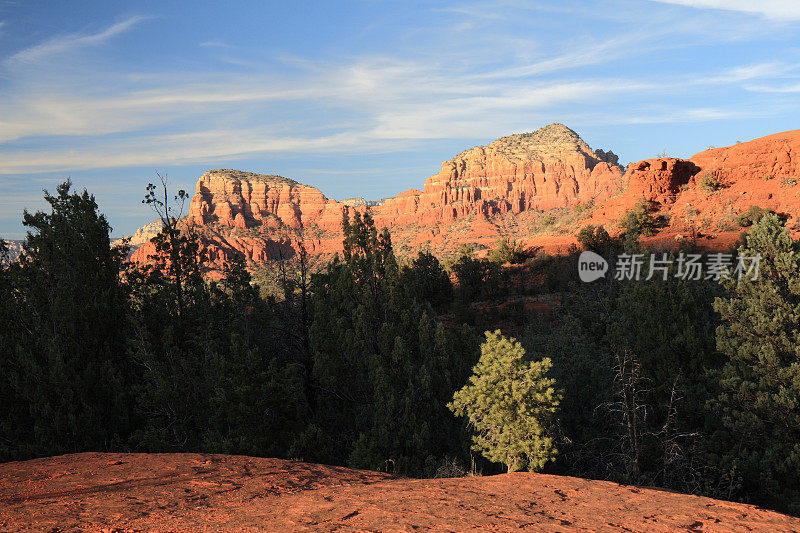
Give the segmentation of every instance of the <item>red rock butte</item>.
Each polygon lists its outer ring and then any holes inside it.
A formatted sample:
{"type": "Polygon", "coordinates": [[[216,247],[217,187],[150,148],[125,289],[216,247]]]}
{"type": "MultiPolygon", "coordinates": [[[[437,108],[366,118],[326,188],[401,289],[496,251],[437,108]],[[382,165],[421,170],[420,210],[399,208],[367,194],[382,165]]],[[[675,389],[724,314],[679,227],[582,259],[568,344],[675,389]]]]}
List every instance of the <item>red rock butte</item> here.
{"type": "MultiPolygon", "coordinates": [[[[694,229],[705,233],[710,248],[728,246],[739,232],[734,218],[754,204],[787,214],[792,228],[800,209],[800,130],[781,133],[728,147],[705,150],[687,160],[663,157],[631,163],[624,170],[613,151],[593,150],[572,130],[561,124],[552,124],[534,132],[507,136],[486,145],[472,148],[443,163],[440,171],[426,180],[422,190],[412,189],[378,203],[354,199],[340,202],[326,197],[316,188],[279,176],[222,169],[208,171],[199,178],[185,223],[194,225],[202,236],[213,263],[228,262],[234,253],[242,253],[253,264],[294,254],[301,242],[309,253],[325,255],[341,250],[341,222],[343,214],[369,210],[379,227],[389,227],[395,244],[409,252],[427,248],[441,255],[452,251],[465,242],[491,246],[503,236],[548,249],[563,249],[574,242],[574,234],[586,223],[604,224],[613,233],[618,230],[617,221],[642,197],[669,219],[659,238],[668,241],[694,229]]],[[[133,257],[143,262],[153,249],[145,244],[133,257]]]]}

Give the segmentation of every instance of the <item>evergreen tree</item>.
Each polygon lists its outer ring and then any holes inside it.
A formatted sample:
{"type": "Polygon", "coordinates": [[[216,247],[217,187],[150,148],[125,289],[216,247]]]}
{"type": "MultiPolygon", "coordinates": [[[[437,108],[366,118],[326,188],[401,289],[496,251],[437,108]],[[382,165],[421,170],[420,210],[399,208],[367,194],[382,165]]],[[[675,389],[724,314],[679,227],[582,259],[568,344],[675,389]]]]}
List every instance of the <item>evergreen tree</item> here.
{"type": "MultiPolygon", "coordinates": [[[[133,265],[125,275],[134,294],[128,354],[138,370],[136,406],[143,422],[133,438],[136,446],[153,451],[174,450],[285,456],[290,444],[301,430],[301,421],[306,414],[302,364],[293,360],[278,334],[273,314],[252,284],[242,258],[238,255],[224,268],[222,281],[207,281],[202,274],[207,266],[201,238],[189,228],[180,227],[179,218],[171,214],[167,200],[166,181],[162,180],[164,200],[154,200],[154,187],[148,187],[147,203],[153,204],[164,223],[164,229],[155,239],[155,252],[146,265],[133,265]]],[[[186,196],[179,193],[174,199],[181,202],[186,196]]]]}
{"type": "Polygon", "coordinates": [[[402,286],[406,287],[408,294],[416,300],[428,302],[436,309],[443,309],[451,303],[453,294],[453,288],[449,276],[437,258],[429,252],[419,252],[418,256],[413,260],[410,266],[406,266],[401,269],[401,277],[400,282],[402,286]]]}
{"type": "Polygon", "coordinates": [[[0,333],[0,396],[4,400],[0,415],[0,461],[87,450],[110,450],[122,448],[131,428],[130,368],[125,357],[127,294],[119,279],[121,265],[127,253],[127,246],[112,247],[109,238],[111,228],[89,192],[73,193],[70,180],[58,185],[55,196],[44,191],[50,212],[24,213],[23,224],[29,228],[21,259],[0,274],[1,310],[4,327],[0,333]]]}
{"type": "Polygon", "coordinates": [[[623,286],[616,303],[617,308],[607,332],[608,353],[615,378],[615,399],[611,405],[623,449],[623,460],[618,468],[626,473],[623,481],[637,483],[656,484],[686,491],[700,491],[702,486],[693,484],[701,467],[698,447],[708,431],[713,430],[712,421],[707,419],[705,403],[712,385],[707,374],[721,367],[722,359],[716,349],[714,332],[717,322],[711,303],[718,291],[715,283],[701,280],[681,280],[670,271],[667,277],[628,283],[623,286]]]}
{"type": "Polygon", "coordinates": [[[641,235],[646,236],[650,236],[655,234],[660,224],[659,220],[652,215],[652,207],[650,202],[643,198],[641,198],[632,209],[628,210],[623,218],[620,222],[620,226],[624,229],[626,233],[635,238],[641,235]]]}
{"type": "Polygon", "coordinates": [[[498,293],[500,280],[500,267],[497,263],[473,258],[473,248],[463,246],[451,268],[458,281],[458,293],[460,297],[469,302],[483,298],[485,299],[493,297],[498,293]]]}
{"type": "Polygon", "coordinates": [[[352,220],[344,219],[344,254],[329,263],[325,270],[312,278],[314,320],[310,331],[314,362],[314,384],[317,400],[314,420],[294,448],[293,455],[307,459],[417,475],[433,475],[439,462],[447,456],[462,455],[462,435],[456,422],[446,413],[445,404],[471,364],[472,333],[468,328],[448,331],[436,319],[426,295],[436,299],[441,291],[446,291],[441,269],[429,257],[421,256],[415,264],[401,274],[397,266],[388,232],[378,233],[370,216],[356,213],[352,220]]]}
{"type": "Polygon", "coordinates": [[[505,464],[510,472],[525,468],[531,471],[539,470],[555,458],[557,451],[553,445],[550,427],[556,415],[562,392],[555,390],[555,380],[546,376],[552,365],[549,357],[533,362],[526,361],[523,346],[514,339],[505,338],[499,331],[486,332],[486,340],[481,346],[481,355],[468,384],[456,392],[448,406],[457,416],[466,416],[477,432],[473,437],[473,450],[482,452],[487,459],[505,464]]]}
{"type": "Polygon", "coordinates": [[[607,255],[611,250],[614,241],[606,230],[602,225],[590,225],[585,226],[577,233],[576,238],[578,242],[584,250],[590,250],[602,255],[607,255]]]}
{"type": "Polygon", "coordinates": [[[766,214],[756,222],[739,254],[744,257],[760,256],[759,277],[744,276],[740,279],[733,278],[723,283],[731,292],[730,296],[715,300],[715,307],[724,321],[717,329],[717,344],[728,360],[719,376],[722,392],[713,404],[728,430],[727,434],[720,433],[715,437],[728,446],[721,459],[723,465],[740,476],[741,489],[738,495],[745,500],[796,513],[800,512],[800,404],[800,248],[792,239],[775,214],[766,214]]]}

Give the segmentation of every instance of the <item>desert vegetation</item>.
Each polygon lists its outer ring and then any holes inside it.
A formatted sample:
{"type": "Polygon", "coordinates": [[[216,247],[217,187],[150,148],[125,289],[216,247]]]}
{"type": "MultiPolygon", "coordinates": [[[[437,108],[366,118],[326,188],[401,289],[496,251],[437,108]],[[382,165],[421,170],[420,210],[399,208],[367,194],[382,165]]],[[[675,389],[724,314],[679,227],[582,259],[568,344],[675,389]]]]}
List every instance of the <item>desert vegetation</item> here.
{"type": "MultiPolygon", "coordinates": [[[[388,231],[378,232],[369,214],[344,219],[344,252],[314,270],[303,253],[293,268],[280,268],[271,291],[262,292],[239,259],[229,262],[219,282],[203,277],[204,256],[196,235],[177,228],[182,196],[146,196],[164,220],[150,264],[128,264],[126,246],[111,247],[109,225],[90,193],[73,191],[68,181],[46,196],[50,211],[23,215],[29,231],[20,260],[0,270],[0,398],[0,461],[84,451],[200,451],[297,459],[419,476],[526,469],[674,489],[800,513],[797,444],[800,440],[800,390],[798,320],[800,313],[799,247],[773,212],[747,212],[749,232],[735,253],[761,256],[761,276],[756,280],[685,280],[671,277],[634,281],[607,278],[583,284],[575,278],[578,247],[559,257],[528,251],[508,240],[486,259],[478,259],[468,245],[448,264],[425,251],[401,266],[388,231]]],[[[643,202],[626,216],[623,236],[612,238],[603,227],[586,227],[578,236],[582,247],[604,255],[644,250],[638,239],[658,223],[643,202]]]]}

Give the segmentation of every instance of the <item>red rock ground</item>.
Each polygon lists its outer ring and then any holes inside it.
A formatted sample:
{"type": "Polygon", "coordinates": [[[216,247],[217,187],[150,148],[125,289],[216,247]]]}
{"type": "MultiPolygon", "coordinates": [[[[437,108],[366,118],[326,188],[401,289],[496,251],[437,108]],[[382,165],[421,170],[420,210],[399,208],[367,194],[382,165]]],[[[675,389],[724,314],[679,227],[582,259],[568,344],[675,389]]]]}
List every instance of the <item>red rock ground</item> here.
{"type": "Polygon", "coordinates": [[[396,478],[384,474],[282,460],[206,454],[113,454],[87,453],[0,464],[0,531],[277,531],[405,531],[424,530],[447,531],[509,531],[522,529],[546,531],[800,531],[800,519],[748,505],[606,482],[539,474],[518,473],[495,476],[421,480],[396,478]]]}

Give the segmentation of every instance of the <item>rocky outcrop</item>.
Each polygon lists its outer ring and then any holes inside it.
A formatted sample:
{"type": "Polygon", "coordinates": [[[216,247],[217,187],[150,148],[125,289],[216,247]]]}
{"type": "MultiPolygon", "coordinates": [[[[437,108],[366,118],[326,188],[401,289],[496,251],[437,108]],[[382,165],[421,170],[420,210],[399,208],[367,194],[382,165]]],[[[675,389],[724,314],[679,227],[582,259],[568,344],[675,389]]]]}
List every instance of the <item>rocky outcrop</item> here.
{"type": "MultiPolygon", "coordinates": [[[[800,131],[786,132],[727,147],[704,151],[687,160],[663,157],[631,163],[624,173],[614,152],[590,148],[575,132],[561,124],[553,124],[534,132],[503,137],[487,145],[472,148],[443,163],[440,171],[426,180],[422,189],[412,189],[376,203],[356,197],[339,202],[327,198],[317,189],[283,177],[222,169],[206,172],[198,181],[185,223],[193,225],[203,237],[207,254],[219,266],[240,252],[253,264],[293,255],[302,243],[308,253],[325,255],[341,250],[341,222],[343,214],[370,210],[378,226],[390,227],[395,244],[411,252],[422,247],[445,253],[465,242],[493,245],[499,237],[509,237],[548,249],[548,242],[557,242],[559,249],[575,241],[568,236],[587,223],[605,224],[612,231],[626,211],[643,197],[671,220],[664,233],[681,232],[701,224],[706,231],[737,234],[736,216],[754,204],[796,217],[800,210],[800,131]],[[560,216],[579,206],[582,214],[549,235],[537,221],[545,210],[560,216]],[[713,176],[714,187],[708,189],[708,176],[713,176]]],[[[150,248],[144,247],[134,254],[134,260],[145,261],[150,248]]]]}
{"type": "Polygon", "coordinates": [[[787,177],[800,176],[800,130],[793,130],[763,137],[750,141],[723,148],[712,148],[694,155],[689,159],[706,172],[715,171],[724,178],[737,181],[744,180],[748,181],[753,180],[758,182],[787,177]]]}
{"type": "Polygon", "coordinates": [[[301,229],[314,226],[324,229],[335,230],[341,227],[342,213],[345,206],[327,198],[317,189],[280,176],[259,174],[225,169],[217,169],[205,173],[198,181],[187,219],[189,223],[200,226],[215,225],[244,229],[255,227],[301,229]]]}
{"type": "Polygon", "coordinates": [[[738,217],[752,206],[770,209],[781,214],[788,220],[786,225],[795,235],[800,211],[800,129],[772,135],[722,148],[714,148],[699,153],[686,160],[671,158],[650,159],[630,164],[623,180],[627,185],[625,192],[598,205],[588,222],[616,228],[616,223],[641,197],[651,201],[651,206],[669,219],[669,224],[654,240],[668,242],[690,235],[702,234],[702,238],[698,245],[710,249],[726,249],[737,239],[741,230],[738,217]]]}
{"type": "Polygon", "coordinates": [[[619,190],[623,171],[612,152],[594,151],[572,130],[561,124],[553,124],[533,132],[504,137],[487,145],[470,149],[443,163],[441,171],[427,180],[422,191],[413,189],[386,201],[375,209],[376,217],[385,225],[404,224],[414,222],[429,224],[440,222],[448,223],[470,214],[486,218],[497,214],[518,213],[529,210],[545,210],[604,200],[619,190]]]}
{"type": "Polygon", "coordinates": [[[572,477],[522,472],[497,475],[426,479],[411,479],[370,471],[276,459],[234,455],[162,453],[83,453],[0,464],[0,523],[6,532],[53,531],[462,531],[700,531],[719,532],[742,531],[797,532],[800,528],[800,519],[754,506],[668,491],[572,477]]]}
{"type": "Polygon", "coordinates": [[[687,185],[691,179],[700,169],[690,161],[674,158],[658,158],[645,160],[629,165],[623,180],[627,185],[626,195],[637,198],[644,198],[648,200],[666,204],[673,202],[683,186],[687,185]]]}

